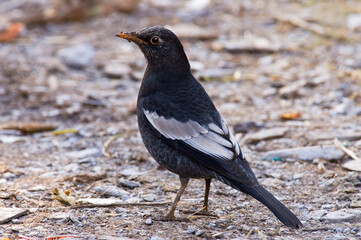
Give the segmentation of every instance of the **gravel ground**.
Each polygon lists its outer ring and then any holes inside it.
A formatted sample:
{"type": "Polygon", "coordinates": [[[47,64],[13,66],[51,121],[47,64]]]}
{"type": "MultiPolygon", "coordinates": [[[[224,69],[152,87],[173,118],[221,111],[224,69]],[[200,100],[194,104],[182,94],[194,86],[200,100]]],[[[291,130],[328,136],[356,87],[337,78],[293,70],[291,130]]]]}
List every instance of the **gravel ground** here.
{"type": "Polygon", "coordinates": [[[5,216],[5,208],[19,208],[23,216],[10,219],[0,226],[0,236],[17,239],[21,236],[36,239],[64,235],[71,239],[329,239],[361,239],[361,193],[360,160],[347,169],[344,164],[352,160],[333,139],[338,138],[343,146],[361,157],[361,23],[357,24],[361,10],[361,5],[357,0],[351,1],[188,1],[184,4],[144,0],[130,13],[115,12],[78,21],[28,25],[13,42],[0,44],[0,130],[0,176],[0,215],[5,216]],[[285,228],[263,205],[217,181],[211,182],[210,209],[218,218],[196,216],[192,214],[201,208],[204,194],[204,181],[192,179],[178,206],[177,215],[190,218],[191,222],[158,222],[154,218],[165,214],[180,185],[177,176],[159,167],[146,151],[137,129],[135,110],[136,98],[146,63],[141,53],[135,45],[113,36],[120,31],[138,30],[150,25],[167,25],[180,36],[195,74],[209,93],[226,122],[234,130],[251,165],[262,184],[299,216],[305,227],[299,231],[285,228]],[[108,207],[75,208],[53,199],[52,193],[55,188],[60,192],[68,190],[68,196],[78,199],[90,198],[111,199],[131,204],[108,207]],[[57,130],[31,133],[22,131],[20,123],[47,124],[57,130]],[[114,141],[104,144],[115,135],[114,141]]]}

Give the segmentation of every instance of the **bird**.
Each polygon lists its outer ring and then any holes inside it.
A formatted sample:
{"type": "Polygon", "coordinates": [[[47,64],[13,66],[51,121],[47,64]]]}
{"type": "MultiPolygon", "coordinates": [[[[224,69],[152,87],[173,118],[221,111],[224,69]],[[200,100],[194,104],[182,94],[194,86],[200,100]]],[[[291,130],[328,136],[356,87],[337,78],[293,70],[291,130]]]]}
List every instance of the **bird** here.
{"type": "Polygon", "coordinates": [[[182,195],[186,188],[190,179],[205,179],[205,190],[203,206],[203,212],[208,214],[208,198],[212,179],[216,179],[237,190],[251,196],[263,204],[285,225],[296,230],[303,226],[299,219],[283,204],[278,200],[259,183],[233,134],[229,129],[209,96],[201,84],[192,74],[189,62],[182,44],[176,35],[170,30],[162,26],[152,26],[136,32],[120,32],[116,36],[134,43],[139,47],[145,57],[147,64],[137,99],[137,118],[139,131],[144,144],[152,157],[164,168],[179,175],[181,185],[168,213],[164,216],[164,220],[176,220],[174,213],[182,195]]]}

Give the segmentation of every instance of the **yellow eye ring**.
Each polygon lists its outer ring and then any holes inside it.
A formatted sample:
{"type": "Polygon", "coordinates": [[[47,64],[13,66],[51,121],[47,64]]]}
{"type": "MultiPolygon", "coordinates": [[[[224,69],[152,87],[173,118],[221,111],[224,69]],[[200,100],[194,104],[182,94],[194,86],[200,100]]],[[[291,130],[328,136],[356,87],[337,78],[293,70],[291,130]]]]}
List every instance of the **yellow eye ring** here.
{"type": "Polygon", "coordinates": [[[150,40],[150,41],[152,44],[156,44],[160,42],[162,40],[157,36],[153,36],[150,40]]]}

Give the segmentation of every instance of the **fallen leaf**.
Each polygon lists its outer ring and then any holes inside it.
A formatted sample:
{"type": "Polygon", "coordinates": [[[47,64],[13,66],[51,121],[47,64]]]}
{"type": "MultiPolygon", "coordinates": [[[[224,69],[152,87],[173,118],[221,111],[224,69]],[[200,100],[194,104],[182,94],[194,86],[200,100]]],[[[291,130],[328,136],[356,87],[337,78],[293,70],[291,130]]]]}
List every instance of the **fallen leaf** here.
{"type": "Polygon", "coordinates": [[[55,135],[60,135],[70,133],[77,133],[77,130],[75,129],[61,129],[63,130],[58,130],[53,132],[52,134],[55,135]]]}
{"type": "Polygon", "coordinates": [[[51,131],[57,128],[57,126],[49,124],[38,122],[2,122],[4,123],[0,123],[0,131],[1,129],[6,130],[16,130],[20,131],[24,134],[29,134],[38,132],[51,131]]]}
{"type": "Polygon", "coordinates": [[[352,161],[347,162],[342,165],[345,168],[349,170],[356,171],[357,171],[361,172],[361,161],[354,160],[350,160],[352,161]]]}
{"type": "Polygon", "coordinates": [[[289,111],[291,112],[286,112],[280,115],[280,118],[286,120],[293,120],[298,118],[302,116],[301,115],[299,112],[293,111],[289,111]]]}
{"type": "Polygon", "coordinates": [[[52,194],[52,198],[66,204],[71,206],[74,205],[74,204],[76,200],[74,197],[70,196],[70,190],[62,191],[62,190],[58,188],[54,188],[51,192],[52,194]]]}
{"type": "Polygon", "coordinates": [[[24,27],[24,26],[22,23],[18,22],[13,22],[15,23],[11,23],[9,27],[5,30],[1,32],[0,33],[0,42],[10,42],[14,40],[19,34],[24,27]]]}

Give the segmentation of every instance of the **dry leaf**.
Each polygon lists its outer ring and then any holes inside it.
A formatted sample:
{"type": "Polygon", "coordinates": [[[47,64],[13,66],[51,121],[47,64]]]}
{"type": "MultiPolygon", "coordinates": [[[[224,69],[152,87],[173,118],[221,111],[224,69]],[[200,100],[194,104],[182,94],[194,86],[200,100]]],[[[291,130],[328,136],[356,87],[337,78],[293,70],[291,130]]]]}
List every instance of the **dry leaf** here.
{"type": "Polygon", "coordinates": [[[0,42],[10,42],[14,40],[19,34],[24,27],[24,26],[22,23],[18,22],[13,22],[15,23],[11,23],[9,27],[5,30],[1,32],[0,33],[0,42]]]}
{"type": "Polygon", "coordinates": [[[286,112],[280,115],[280,118],[286,120],[293,120],[298,118],[301,117],[301,113],[294,111],[289,111],[291,112],[286,112]]]}
{"type": "Polygon", "coordinates": [[[57,128],[57,126],[49,124],[38,122],[2,122],[4,123],[0,123],[0,131],[1,129],[6,130],[16,130],[20,131],[24,134],[29,134],[38,132],[51,131],[57,128]]]}
{"type": "Polygon", "coordinates": [[[62,191],[62,190],[58,188],[54,188],[51,192],[52,194],[52,198],[68,205],[73,206],[76,200],[74,197],[70,196],[70,190],[62,191]]]}

